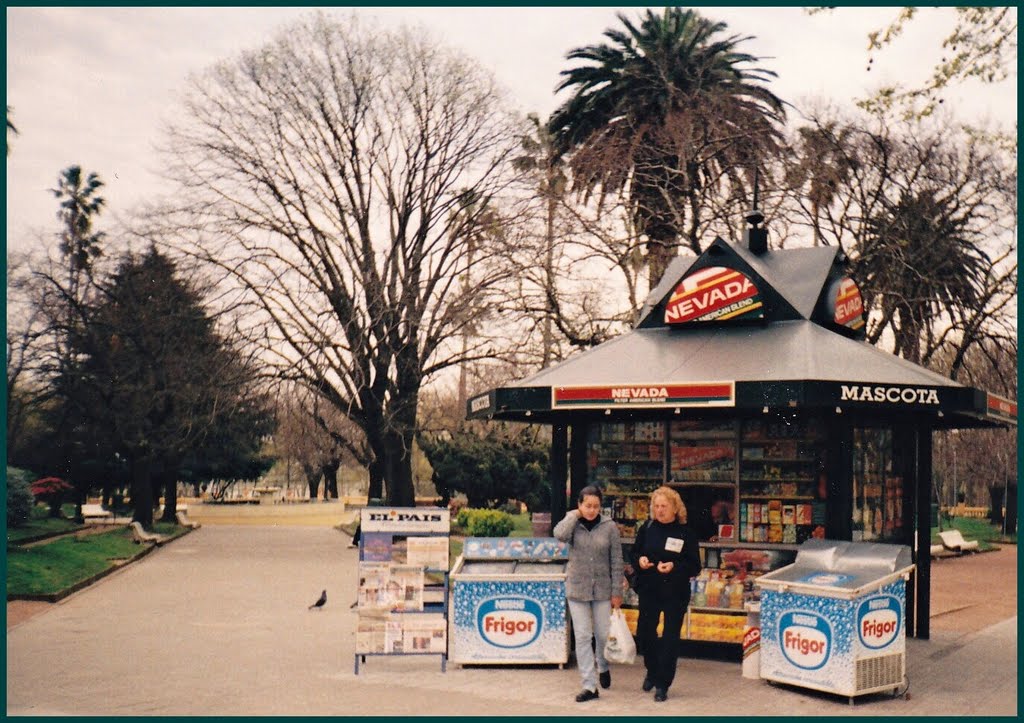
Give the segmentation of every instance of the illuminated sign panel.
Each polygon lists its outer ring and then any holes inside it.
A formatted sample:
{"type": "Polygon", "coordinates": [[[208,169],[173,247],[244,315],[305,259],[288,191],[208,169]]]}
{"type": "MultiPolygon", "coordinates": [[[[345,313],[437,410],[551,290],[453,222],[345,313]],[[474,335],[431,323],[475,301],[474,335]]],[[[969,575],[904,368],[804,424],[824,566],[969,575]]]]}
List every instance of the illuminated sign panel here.
{"type": "Polygon", "coordinates": [[[844,277],[833,283],[827,296],[834,323],[848,328],[855,331],[862,329],[865,325],[863,300],[858,286],[850,277],[844,277]]]}
{"type": "Polygon", "coordinates": [[[682,280],[673,292],[666,306],[664,319],[666,324],[675,325],[701,321],[724,321],[738,318],[749,319],[763,319],[763,305],[759,291],[750,279],[740,272],[724,267],[710,267],[691,274],[682,280]]]}
{"type": "Polygon", "coordinates": [[[701,382],[699,383],[564,387],[555,387],[552,391],[552,408],[605,408],[618,406],[639,407],[710,407],[735,405],[735,386],[733,382],[701,382]]]}

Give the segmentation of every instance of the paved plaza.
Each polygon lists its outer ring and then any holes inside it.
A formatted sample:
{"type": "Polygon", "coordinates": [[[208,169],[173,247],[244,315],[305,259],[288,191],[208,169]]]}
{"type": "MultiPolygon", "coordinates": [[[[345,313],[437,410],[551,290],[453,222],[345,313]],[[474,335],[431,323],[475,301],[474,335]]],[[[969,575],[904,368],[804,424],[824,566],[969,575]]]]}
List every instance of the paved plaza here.
{"type": "MultiPolygon", "coordinates": [[[[580,685],[576,669],[546,666],[464,667],[452,664],[442,674],[438,657],[370,657],[354,674],[355,600],[357,551],[347,548],[348,536],[328,526],[206,525],[7,630],[7,715],[271,715],[390,716],[451,715],[482,716],[815,715],[846,716],[1017,715],[1017,616],[972,631],[934,629],[931,641],[907,640],[909,696],[863,696],[852,706],[843,698],[743,678],[739,663],[683,658],[667,702],[657,704],[641,690],[642,664],[612,667],[613,685],[598,700],[579,705],[572,700],[580,685]],[[307,609],[326,587],[329,600],[322,610],[307,609]]],[[[969,562],[984,565],[984,554],[969,562]]]]}

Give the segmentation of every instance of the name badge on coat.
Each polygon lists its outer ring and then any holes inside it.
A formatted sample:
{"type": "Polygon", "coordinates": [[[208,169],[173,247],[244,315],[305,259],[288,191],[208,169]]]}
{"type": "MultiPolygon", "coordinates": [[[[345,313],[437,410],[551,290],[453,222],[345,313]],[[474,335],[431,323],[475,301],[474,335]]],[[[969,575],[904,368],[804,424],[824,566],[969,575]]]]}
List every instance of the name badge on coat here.
{"type": "Polygon", "coordinates": [[[666,539],[665,548],[668,551],[677,553],[682,551],[684,545],[683,540],[679,538],[670,537],[666,539]]]}

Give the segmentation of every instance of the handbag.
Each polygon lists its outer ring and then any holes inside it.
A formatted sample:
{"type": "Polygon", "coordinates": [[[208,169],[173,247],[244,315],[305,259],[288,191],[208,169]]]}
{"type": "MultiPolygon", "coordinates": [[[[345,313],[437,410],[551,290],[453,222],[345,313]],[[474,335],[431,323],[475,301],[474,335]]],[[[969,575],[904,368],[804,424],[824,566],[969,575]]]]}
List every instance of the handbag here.
{"type": "Polygon", "coordinates": [[[609,632],[604,651],[604,658],[611,663],[634,664],[636,657],[636,645],[625,618],[623,611],[617,608],[612,610],[609,627],[609,632]]]}

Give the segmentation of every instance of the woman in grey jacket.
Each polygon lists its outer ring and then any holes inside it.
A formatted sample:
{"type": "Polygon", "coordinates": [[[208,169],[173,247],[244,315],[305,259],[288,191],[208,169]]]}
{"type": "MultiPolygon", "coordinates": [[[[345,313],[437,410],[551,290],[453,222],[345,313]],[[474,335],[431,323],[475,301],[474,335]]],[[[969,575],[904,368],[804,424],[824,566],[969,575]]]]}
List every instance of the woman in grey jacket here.
{"type": "Polygon", "coordinates": [[[604,648],[608,637],[611,609],[621,607],[623,587],[623,562],[620,535],[617,525],[609,518],[601,516],[602,495],[598,487],[588,486],[580,490],[577,510],[572,510],[555,526],[553,533],[556,538],[568,543],[570,547],[566,584],[566,593],[575,636],[576,657],[584,689],[574,698],[578,702],[585,702],[599,697],[597,690],[598,678],[603,689],[611,686],[610,666],[604,657],[604,648]],[[596,640],[596,646],[592,647],[592,638],[596,640]]]}

